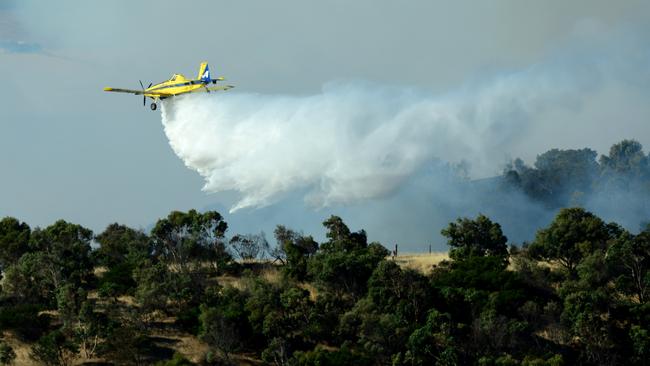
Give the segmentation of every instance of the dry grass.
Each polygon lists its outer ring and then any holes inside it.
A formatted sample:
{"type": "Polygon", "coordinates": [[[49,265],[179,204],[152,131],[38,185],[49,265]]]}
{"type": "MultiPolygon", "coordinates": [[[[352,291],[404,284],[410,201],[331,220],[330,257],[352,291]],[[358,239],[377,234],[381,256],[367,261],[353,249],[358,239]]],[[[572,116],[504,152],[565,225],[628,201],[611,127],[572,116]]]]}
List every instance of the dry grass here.
{"type": "MultiPolygon", "coordinates": [[[[222,286],[227,287],[233,287],[239,290],[246,290],[250,288],[251,282],[250,278],[245,276],[241,276],[221,275],[216,278],[217,282],[222,286]]],[[[264,268],[260,269],[257,275],[264,280],[272,284],[276,284],[280,283],[281,279],[281,275],[279,267],[274,266],[269,266],[264,268]]]]}
{"type": "Polygon", "coordinates": [[[416,270],[426,274],[430,273],[433,266],[444,260],[448,260],[449,258],[448,253],[444,252],[434,252],[432,253],[407,253],[399,255],[393,259],[392,257],[388,257],[389,260],[393,260],[402,268],[408,268],[416,270]]]}
{"type": "Polygon", "coordinates": [[[281,274],[279,268],[275,266],[270,267],[266,268],[259,274],[265,280],[269,282],[274,284],[278,284],[281,280],[281,274]]]}
{"type": "Polygon", "coordinates": [[[16,355],[16,358],[13,365],[27,365],[25,366],[39,365],[39,363],[33,360],[30,356],[31,349],[31,345],[23,342],[18,339],[12,332],[5,331],[3,335],[3,340],[12,347],[16,355]]]}
{"type": "Polygon", "coordinates": [[[309,292],[310,301],[311,300],[315,302],[318,296],[318,292],[315,286],[309,283],[305,282],[303,283],[298,284],[298,288],[299,287],[309,292]]]}

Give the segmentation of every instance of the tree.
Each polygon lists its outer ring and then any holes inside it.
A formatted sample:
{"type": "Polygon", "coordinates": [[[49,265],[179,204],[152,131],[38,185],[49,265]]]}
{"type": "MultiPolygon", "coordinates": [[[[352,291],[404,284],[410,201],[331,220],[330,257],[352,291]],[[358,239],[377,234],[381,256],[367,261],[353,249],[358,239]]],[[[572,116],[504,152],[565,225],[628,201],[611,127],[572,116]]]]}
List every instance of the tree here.
{"type": "Polygon", "coordinates": [[[120,321],[119,325],[112,328],[106,337],[102,349],[102,355],[119,365],[149,365],[147,354],[152,352],[153,345],[146,332],[140,324],[132,318],[127,318],[120,321]]]}
{"type": "MultiPolygon", "coordinates": [[[[98,294],[102,297],[109,297],[116,298],[121,295],[130,293],[138,286],[133,277],[135,267],[127,263],[122,263],[113,266],[101,276],[98,285],[98,294]]],[[[142,265],[146,265],[143,261],[142,265]]]]}
{"type": "Polygon", "coordinates": [[[98,249],[93,252],[94,256],[98,264],[106,266],[110,269],[116,266],[126,264],[134,268],[139,265],[150,256],[153,250],[151,240],[146,234],[142,232],[117,223],[113,223],[107,227],[104,231],[95,238],[100,245],[98,249]]]}
{"type": "Polygon", "coordinates": [[[57,309],[59,313],[59,316],[63,324],[62,329],[68,331],[73,327],[77,320],[82,303],[86,301],[86,292],[80,288],[76,288],[70,284],[64,284],[57,289],[56,297],[57,303],[57,309]]]}
{"type": "Polygon", "coordinates": [[[172,314],[182,312],[193,306],[198,306],[205,286],[206,277],[192,276],[188,274],[172,270],[164,263],[156,263],[156,264],[138,268],[134,272],[134,278],[137,285],[135,292],[136,301],[140,304],[143,310],[148,312],[156,310],[161,310],[172,314]]]}
{"type": "Polygon", "coordinates": [[[590,192],[594,178],[598,175],[598,166],[596,160],[597,153],[593,150],[586,148],[575,150],[571,149],[567,150],[552,149],[538,156],[535,163],[535,168],[542,173],[543,180],[543,184],[547,186],[549,190],[550,197],[556,204],[566,204],[568,198],[572,196],[575,192],[590,192]]]}
{"type": "Polygon", "coordinates": [[[442,235],[448,238],[448,244],[451,248],[449,254],[452,259],[460,261],[476,256],[494,256],[502,259],[506,266],[508,258],[507,244],[507,238],[502,232],[500,225],[492,222],[489,218],[481,214],[476,219],[472,220],[468,218],[457,219],[456,223],[450,223],[446,228],[441,231],[442,235]]]}
{"type": "Polygon", "coordinates": [[[275,256],[284,259],[283,273],[289,277],[298,280],[305,280],[307,273],[307,263],[309,258],[317,252],[318,248],[318,244],[311,236],[307,236],[300,234],[281,225],[278,225],[274,232],[278,248],[281,248],[281,254],[275,256]]]}
{"type": "Polygon", "coordinates": [[[560,211],[553,221],[548,227],[537,232],[535,240],[529,247],[530,254],[539,259],[556,262],[566,269],[571,276],[576,275],[576,267],[581,260],[597,249],[605,249],[611,237],[609,227],[599,218],[593,214],[581,208],[565,208],[560,211]]]}
{"type": "Polygon", "coordinates": [[[16,263],[8,267],[4,272],[3,287],[3,291],[6,296],[12,297],[21,303],[42,304],[52,303],[54,300],[55,284],[52,279],[51,274],[48,270],[49,266],[46,254],[42,252],[27,253],[20,258],[16,263]]]}
{"type": "Polygon", "coordinates": [[[340,217],[333,215],[322,223],[327,230],[326,237],[330,240],[321,246],[322,251],[351,251],[359,249],[363,249],[367,247],[367,236],[365,231],[361,230],[357,232],[351,232],[347,225],[343,221],[340,217]]]}
{"type": "Polygon", "coordinates": [[[641,144],[634,140],[624,140],[619,143],[612,145],[607,156],[603,155],[600,158],[600,164],[603,174],[610,177],[615,176],[623,178],[650,178],[650,160],[643,152],[643,148],[641,144]]]}
{"type": "Polygon", "coordinates": [[[413,365],[457,365],[458,361],[457,348],[454,344],[452,330],[453,327],[450,315],[442,313],[432,308],[428,314],[426,322],[421,327],[414,330],[409,337],[407,343],[408,350],[406,353],[405,360],[413,365]]]}
{"type": "Polygon", "coordinates": [[[351,310],[341,316],[339,332],[347,338],[354,339],[356,344],[360,347],[367,356],[377,361],[377,364],[390,364],[391,358],[402,350],[408,338],[409,332],[409,324],[397,314],[391,312],[383,313],[370,299],[366,297],[358,301],[351,310]]]}
{"type": "Polygon", "coordinates": [[[431,306],[432,291],[427,278],[422,274],[412,269],[402,269],[393,261],[382,261],[376,267],[368,281],[368,293],[367,297],[384,313],[394,313],[405,323],[413,324],[422,322],[426,316],[426,312],[431,306]]]}
{"type": "Polygon", "coordinates": [[[200,338],[207,343],[212,348],[219,352],[227,365],[232,363],[231,355],[242,347],[248,327],[247,316],[245,309],[245,299],[242,293],[235,288],[229,287],[222,291],[214,304],[202,304],[200,307],[200,314],[199,319],[201,326],[200,338]]]}
{"type": "Polygon", "coordinates": [[[308,291],[298,287],[289,286],[280,291],[276,292],[273,301],[274,306],[268,307],[263,319],[262,333],[268,341],[267,346],[262,353],[263,360],[279,366],[287,365],[292,354],[298,349],[311,348],[315,343],[312,337],[311,329],[314,325],[310,318],[310,310],[313,305],[308,291]]]}
{"type": "Polygon", "coordinates": [[[80,349],[86,359],[93,358],[100,345],[101,340],[109,336],[109,320],[105,313],[97,312],[94,310],[95,304],[90,301],[84,301],[81,305],[74,326],[74,334],[80,349]]]}
{"type": "Polygon", "coordinates": [[[359,298],[365,294],[368,279],[378,264],[388,255],[389,251],[377,244],[373,244],[363,249],[358,249],[351,251],[330,249],[327,251],[319,252],[308,260],[308,275],[315,280],[315,282],[325,290],[332,291],[338,296],[350,295],[354,298],[359,298]]]}
{"type": "Polygon", "coordinates": [[[162,259],[167,263],[176,266],[181,272],[189,272],[191,261],[219,261],[223,258],[216,258],[217,254],[221,256],[228,254],[223,249],[223,239],[228,226],[219,213],[215,211],[209,211],[202,213],[191,210],[186,213],[178,211],[171,212],[166,218],[158,220],[151,233],[154,247],[154,254],[162,259]]]}
{"type": "Polygon", "coordinates": [[[577,343],[582,363],[603,365],[616,364],[620,357],[617,353],[617,322],[614,316],[617,312],[616,295],[610,283],[612,279],[604,250],[597,249],[582,259],[576,268],[576,277],[563,283],[558,292],[560,296],[564,301],[564,307],[561,318],[575,343],[577,343]]]}
{"type": "Polygon", "coordinates": [[[504,173],[505,180],[508,185],[521,188],[528,196],[543,202],[552,207],[559,207],[567,204],[571,198],[581,194],[591,192],[594,180],[598,176],[599,166],[595,159],[597,155],[595,151],[586,148],[575,150],[571,149],[567,150],[552,149],[538,156],[534,164],[534,168],[525,165],[521,159],[517,159],[507,167],[504,173]]]}
{"type": "Polygon", "coordinates": [[[0,270],[4,270],[11,265],[17,262],[22,255],[29,251],[29,242],[31,231],[30,227],[26,223],[22,223],[12,217],[5,217],[0,222],[0,270]]]}
{"type": "Polygon", "coordinates": [[[341,218],[337,216],[332,216],[322,223],[327,229],[326,237],[330,240],[321,245],[318,253],[310,258],[308,262],[308,274],[323,288],[333,291],[339,296],[348,294],[354,297],[360,297],[365,293],[367,281],[378,263],[388,255],[389,251],[376,242],[368,245],[366,231],[351,232],[341,218]]]}
{"type": "Polygon", "coordinates": [[[230,241],[230,245],[240,258],[245,261],[250,261],[256,259],[267,251],[269,250],[269,245],[263,232],[259,234],[242,234],[233,236],[230,241]]]}
{"type": "Polygon", "coordinates": [[[34,230],[31,236],[30,246],[36,251],[43,253],[43,260],[42,265],[48,279],[57,290],[64,283],[68,283],[78,287],[82,286],[88,282],[93,275],[93,266],[90,257],[91,248],[90,244],[93,237],[92,231],[81,226],[67,222],[61,219],[47,228],[34,230]]]}
{"type": "Polygon", "coordinates": [[[78,350],[76,344],[65,335],[63,331],[59,330],[55,330],[50,333],[42,337],[32,346],[31,353],[31,357],[35,360],[39,361],[44,364],[50,366],[64,366],[71,365],[74,358],[78,350]]]}
{"type": "MultiPolygon", "coordinates": [[[[7,269],[4,284],[4,289],[6,294],[21,305],[37,306],[36,310],[44,308],[51,309],[55,306],[66,331],[69,331],[75,318],[81,301],[85,300],[85,287],[89,286],[92,273],[92,265],[89,257],[90,247],[89,242],[93,232],[78,225],[70,224],[63,221],[59,221],[53,225],[42,230],[38,229],[34,231],[31,244],[36,251],[24,254],[16,263],[7,269]]],[[[27,328],[19,324],[17,328],[29,337],[42,333],[44,321],[40,316],[34,313],[28,323],[35,325],[27,328]]],[[[58,341],[60,337],[52,335],[49,339],[45,337],[37,350],[41,353],[51,349],[54,341],[58,341]]],[[[23,320],[18,316],[17,312],[14,317],[23,320]]],[[[56,351],[65,351],[65,347],[56,351]]],[[[15,310],[21,309],[16,305],[15,310]]]]}
{"type": "Polygon", "coordinates": [[[374,364],[371,359],[359,353],[354,353],[344,344],[339,350],[329,350],[322,346],[316,346],[313,350],[305,352],[301,351],[295,352],[293,357],[290,361],[292,365],[301,366],[337,366],[341,365],[354,366],[369,366],[374,364]]]}
{"type": "Polygon", "coordinates": [[[618,267],[620,275],[617,282],[622,287],[624,291],[635,295],[641,304],[647,303],[648,297],[648,292],[650,288],[650,225],[645,230],[635,236],[626,232],[615,240],[608,253],[611,255],[610,260],[618,267]]]}

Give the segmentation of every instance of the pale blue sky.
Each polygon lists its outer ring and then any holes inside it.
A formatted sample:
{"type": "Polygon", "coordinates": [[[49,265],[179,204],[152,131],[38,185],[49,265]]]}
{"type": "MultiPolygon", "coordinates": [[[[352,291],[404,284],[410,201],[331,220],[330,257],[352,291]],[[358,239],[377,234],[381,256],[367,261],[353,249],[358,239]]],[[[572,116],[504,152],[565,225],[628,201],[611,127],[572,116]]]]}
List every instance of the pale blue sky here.
{"type": "MultiPolygon", "coordinates": [[[[0,75],[4,83],[0,91],[0,216],[15,216],[34,226],[46,226],[61,217],[99,231],[113,221],[144,228],[173,209],[223,207],[233,200],[227,194],[209,195],[201,191],[202,179],[173,154],[161,127],[160,114],[142,107],[139,97],[103,93],[103,86],[137,88],[139,79],[146,83],[162,81],[175,72],[194,75],[200,61],[209,60],[213,75],[223,75],[241,91],[274,94],[308,94],[318,92],[323,84],[332,80],[360,79],[390,85],[414,86],[438,93],[513,70],[521,70],[536,65],[558,49],[567,47],[577,38],[597,44],[614,32],[635,32],[650,26],[650,3],[643,1],[406,1],[196,1],[58,1],[0,0],[0,75]]],[[[613,89],[601,92],[586,104],[602,105],[598,98],[623,102],[587,110],[578,117],[586,121],[624,109],[629,116],[611,130],[597,131],[590,135],[573,134],[523,141],[510,154],[530,159],[550,147],[594,147],[601,152],[622,137],[635,137],[650,148],[646,126],[650,115],[644,93],[613,89]]],[[[227,218],[237,230],[252,231],[257,224],[267,231],[278,223],[314,232],[329,213],[349,212],[352,229],[367,228],[374,237],[387,241],[395,240],[395,234],[380,232],[389,218],[378,216],[371,206],[352,211],[342,208],[315,212],[292,201],[259,211],[244,211],[227,218]]],[[[406,239],[417,243],[440,228],[432,228],[406,239]]],[[[553,131],[540,126],[540,136],[553,136],[553,131]]]]}

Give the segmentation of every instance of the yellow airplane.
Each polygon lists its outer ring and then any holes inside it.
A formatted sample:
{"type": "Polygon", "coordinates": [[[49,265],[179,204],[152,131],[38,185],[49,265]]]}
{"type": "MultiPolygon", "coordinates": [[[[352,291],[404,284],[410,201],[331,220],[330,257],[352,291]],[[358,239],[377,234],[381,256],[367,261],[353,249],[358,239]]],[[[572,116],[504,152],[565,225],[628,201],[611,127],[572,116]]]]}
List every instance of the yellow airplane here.
{"type": "Polygon", "coordinates": [[[152,111],[157,109],[157,102],[166,98],[183,94],[197,92],[208,92],[232,89],[233,85],[216,86],[208,87],[210,83],[215,84],[219,81],[223,81],[224,77],[219,77],[215,79],[211,79],[208,63],[203,61],[200,66],[198,75],[196,79],[188,79],[181,74],[175,74],[168,80],[155,85],[150,84],[146,89],[140,80],[141,90],[134,90],[106,87],[103,91],[129,93],[137,95],[143,95],[143,105],[146,105],[146,97],[152,98],[153,101],[150,106],[152,111]]]}

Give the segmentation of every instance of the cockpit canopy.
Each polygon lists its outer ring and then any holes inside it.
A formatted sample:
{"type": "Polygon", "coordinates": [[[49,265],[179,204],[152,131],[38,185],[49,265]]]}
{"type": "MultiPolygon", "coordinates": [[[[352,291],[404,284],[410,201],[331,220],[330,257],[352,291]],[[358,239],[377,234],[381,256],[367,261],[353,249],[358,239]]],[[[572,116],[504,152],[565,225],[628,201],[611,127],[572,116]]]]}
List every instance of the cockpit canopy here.
{"type": "Polygon", "coordinates": [[[175,81],[184,80],[188,80],[181,74],[173,74],[169,81],[175,81]]]}

